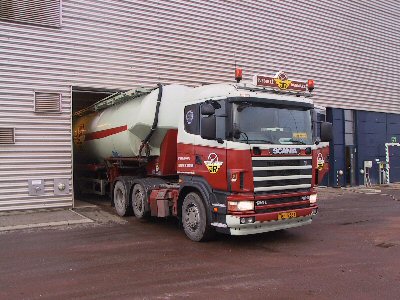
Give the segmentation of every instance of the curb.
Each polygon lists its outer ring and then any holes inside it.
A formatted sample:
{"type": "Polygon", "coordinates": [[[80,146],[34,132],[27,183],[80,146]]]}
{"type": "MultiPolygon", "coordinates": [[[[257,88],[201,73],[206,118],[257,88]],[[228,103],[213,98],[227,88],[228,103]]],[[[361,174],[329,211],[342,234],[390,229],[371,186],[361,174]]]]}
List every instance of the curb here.
{"type": "Polygon", "coordinates": [[[0,227],[0,232],[4,231],[8,231],[26,229],[36,228],[45,227],[49,227],[67,225],[79,224],[88,223],[94,223],[94,221],[90,219],[86,218],[87,219],[79,220],[70,220],[54,222],[40,223],[31,224],[17,225],[0,227]]]}

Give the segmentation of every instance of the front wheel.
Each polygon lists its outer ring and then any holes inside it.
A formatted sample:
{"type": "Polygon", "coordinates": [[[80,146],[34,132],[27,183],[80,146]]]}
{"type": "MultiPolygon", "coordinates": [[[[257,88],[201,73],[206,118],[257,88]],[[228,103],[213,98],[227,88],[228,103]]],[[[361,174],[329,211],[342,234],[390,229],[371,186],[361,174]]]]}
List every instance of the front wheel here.
{"type": "Polygon", "coordinates": [[[192,240],[197,242],[204,241],[210,238],[212,234],[212,231],[208,223],[207,218],[206,210],[202,200],[200,196],[196,192],[191,192],[185,196],[183,203],[182,210],[182,222],[184,231],[188,238],[192,240]]]}

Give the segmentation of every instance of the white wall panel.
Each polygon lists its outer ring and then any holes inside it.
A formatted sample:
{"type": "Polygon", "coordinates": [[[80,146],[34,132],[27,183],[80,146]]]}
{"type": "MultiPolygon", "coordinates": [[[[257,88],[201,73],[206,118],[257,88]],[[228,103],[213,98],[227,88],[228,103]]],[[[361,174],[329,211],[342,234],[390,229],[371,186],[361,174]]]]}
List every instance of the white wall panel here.
{"type": "Polygon", "coordinates": [[[311,1],[305,0],[291,1],[153,0],[63,0],[62,25],[59,29],[0,21],[0,126],[15,128],[16,143],[12,145],[0,145],[0,210],[71,205],[73,195],[55,196],[52,190],[52,179],[57,178],[71,178],[71,86],[111,89],[127,89],[137,85],[153,85],[157,82],[168,83],[176,82],[193,85],[233,80],[235,57],[238,65],[244,68],[244,79],[249,79],[253,73],[273,74],[282,68],[294,79],[315,79],[316,85],[314,101],[318,104],[335,107],[400,113],[400,88],[398,84],[400,71],[400,1],[343,1],[335,0],[311,1]],[[34,114],[34,91],[62,92],[62,113],[58,115],[34,114]],[[45,195],[40,197],[28,196],[27,180],[45,179],[45,195]]]}

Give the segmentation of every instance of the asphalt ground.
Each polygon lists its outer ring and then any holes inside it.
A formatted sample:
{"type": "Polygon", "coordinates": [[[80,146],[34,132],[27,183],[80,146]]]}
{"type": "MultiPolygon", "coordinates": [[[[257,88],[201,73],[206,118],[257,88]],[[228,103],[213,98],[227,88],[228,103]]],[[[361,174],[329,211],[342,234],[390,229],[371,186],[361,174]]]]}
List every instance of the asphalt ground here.
{"type": "Polygon", "coordinates": [[[208,299],[400,299],[400,203],[390,190],[379,193],[366,193],[337,189],[323,189],[319,195],[320,212],[311,225],[288,230],[251,236],[239,237],[220,235],[213,241],[205,243],[195,243],[187,239],[174,220],[152,220],[140,221],[132,217],[122,220],[105,206],[101,208],[83,208],[78,212],[96,221],[92,223],[41,229],[20,230],[0,233],[0,299],[177,299],[181,298],[208,299]]]}

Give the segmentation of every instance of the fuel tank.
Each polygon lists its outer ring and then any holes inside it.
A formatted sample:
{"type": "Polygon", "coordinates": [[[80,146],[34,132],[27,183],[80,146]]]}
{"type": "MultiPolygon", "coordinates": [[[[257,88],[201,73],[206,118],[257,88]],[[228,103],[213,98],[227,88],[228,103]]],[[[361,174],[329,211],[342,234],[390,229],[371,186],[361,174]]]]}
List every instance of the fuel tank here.
{"type": "MultiPolygon", "coordinates": [[[[138,155],[142,142],[151,130],[155,117],[159,87],[148,94],[128,100],[120,104],[110,106],[110,107],[75,118],[73,123],[74,143],[74,161],[81,163],[89,163],[102,162],[105,158],[112,157],[133,157],[138,155]]],[[[162,87],[162,94],[161,103],[159,108],[157,129],[152,136],[149,142],[150,148],[150,155],[159,155],[160,151],[160,146],[167,131],[178,127],[178,122],[181,112],[183,115],[183,104],[193,88],[180,85],[170,85],[162,87]]],[[[127,92],[126,95],[128,96],[133,93],[127,92]]]]}

